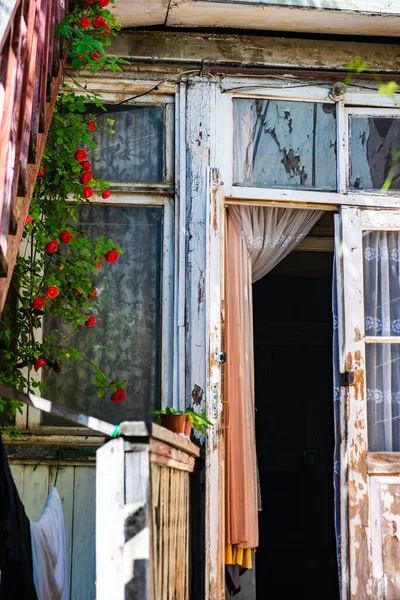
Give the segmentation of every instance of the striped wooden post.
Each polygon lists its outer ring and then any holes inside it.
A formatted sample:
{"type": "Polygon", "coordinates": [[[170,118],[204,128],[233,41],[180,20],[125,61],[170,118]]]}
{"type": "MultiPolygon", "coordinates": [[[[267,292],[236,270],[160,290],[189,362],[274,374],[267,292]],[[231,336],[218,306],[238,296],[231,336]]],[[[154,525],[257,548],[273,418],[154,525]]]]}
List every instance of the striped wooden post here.
{"type": "Polygon", "coordinates": [[[109,442],[97,451],[96,486],[96,578],[97,600],[166,600],[174,598],[181,600],[189,600],[189,556],[191,511],[189,499],[190,477],[200,453],[199,448],[187,440],[156,425],[139,422],[130,422],[121,424],[120,437],[109,442]]]}

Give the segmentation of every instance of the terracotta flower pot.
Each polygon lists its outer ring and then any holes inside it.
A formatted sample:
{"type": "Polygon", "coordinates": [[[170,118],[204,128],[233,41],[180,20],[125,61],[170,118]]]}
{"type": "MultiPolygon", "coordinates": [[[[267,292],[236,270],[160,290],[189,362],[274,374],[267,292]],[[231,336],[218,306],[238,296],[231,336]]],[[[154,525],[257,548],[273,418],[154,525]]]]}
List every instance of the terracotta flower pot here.
{"type": "Polygon", "coordinates": [[[186,414],[160,414],[161,420],[161,425],[166,428],[173,432],[180,434],[186,435],[187,425],[189,423],[186,414]]]}
{"type": "Polygon", "coordinates": [[[192,425],[188,418],[186,419],[185,432],[186,436],[190,439],[191,437],[192,425]]]}

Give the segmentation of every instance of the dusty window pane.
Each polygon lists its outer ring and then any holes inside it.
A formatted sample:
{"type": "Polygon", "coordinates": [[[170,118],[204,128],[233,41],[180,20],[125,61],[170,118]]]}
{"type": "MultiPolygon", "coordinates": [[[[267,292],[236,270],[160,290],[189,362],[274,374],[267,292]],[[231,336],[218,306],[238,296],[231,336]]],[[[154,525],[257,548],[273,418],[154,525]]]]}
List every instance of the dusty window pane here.
{"type": "MultiPolygon", "coordinates": [[[[380,190],[386,179],[393,164],[394,153],[400,148],[400,119],[379,117],[380,118],[366,117],[350,117],[350,188],[364,190],[380,190]]],[[[400,190],[400,169],[397,167],[390,189],[400,190]]]]}
{"type": "Polygon", "coordinates": [[[95,153],[91,153],[90,159],[93,167],[93,173],[107,181],[118,182],[159,183],[164,181],[165,145],[164,108],[160,106],[136,105],[122,105],[118,107],[111,105],[107,105],[107,114],[92,106],[88,106],[88,112],[98,113],[96,120],[97,129],[93,134],[93,138],[97,145],[95,153]],[[102,126],[107,124],[107,119],[112,119],[116,122],[111,126],[116,134],[107,134],[107,128],[102,126]]]}
{"type": "MultiPolygon", "coordinates": [[[[80,223],[89,238],[95,239],[103,235],[114,240],[124,251],[115,264],[104,263],[94,283],[98,291],[99,302],[94,305],[93,314],[98,318],[95,327],[82,327],[70,342],[88,359],[95,360],[107,375],[126,381],[126,400],[117,406],[111,402],[111,391],[102,398],[98,398],[93,383],[94,373],[87,361],[65,361],[62,373],[46,372],[44,379],[46,396],[55,402],[113,423],[118,423],[124,420],[149,420],[148,412],[160,405],[161,294],[162,237],[163,209],[158,207],[85,206],[80,209],[80,223]]],[[[70,326],[50,316],[45,317],[45,335],[51,334],[56,342],[71,332],[70,326]]],[[[51,415],[44,414],[43,425],[59,424],[58,419],[51,415]]]]}
{"type": "Polygon", "coordinates": [[[251,99],[238,99],[233,102],[234,136],[234,184],[249,186],[336,191],[336,110],[333,104],[251,99]]]}

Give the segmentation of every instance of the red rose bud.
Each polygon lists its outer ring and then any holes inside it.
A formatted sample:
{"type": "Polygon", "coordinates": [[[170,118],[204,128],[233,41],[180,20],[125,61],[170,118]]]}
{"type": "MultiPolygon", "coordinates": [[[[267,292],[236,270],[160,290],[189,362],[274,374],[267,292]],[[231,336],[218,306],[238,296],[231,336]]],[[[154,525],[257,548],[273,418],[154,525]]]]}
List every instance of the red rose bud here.
{"type": "Polygon", "coordinates": [[[85,184],[90,182],[91,181],[93,177],[91,172],[90,171],[85,171],[81,177],[81,182],[85,184]]]}
{"type": "Polygon", "coordinates": [[[46,251],[50,254],[56,252],[58,249],[58,245],[57,241],[53,240],[54,241],[49,241],[46,246],[46,251]]]}
{"type": "Polygon", "coordinates": [[[103,257],[102,259],[96,262],[95,261],[95,265],[98,269],[103,263],[104,261],[103,257]]]}
{"type": "Polygon", "coordinates": [[[84,198],[87,199],[91,198],[93,195],[93,189],[89,187],[84,187],[83,194],[84,194],[84,198]]]}
{"type": "Polygon", "coordinates": [[[88,161],[83,161],[81,164],[82,169],[85,171],[90,171],[91,167],[91,163],[88,161]]]}
{"type": "Polygon", "coordinates": [[[93,23],[94,27],[97,28],[101,28],[105,27],[106,23],[106,22],[104,18],[100,16],[98,16],[94,18],[93,23]]]}
{"type": "Polygon", "coordinates": [[[88,9],[89,7],[89,2],[85,2],[84,4],[83,2],[83,7],[84,9],[88,9]]]}
{"type": "Polygon", "coordinates": [[[31,223],[33,219],[32,218],[29,214],[26,218],[25,223],[27,224],[31,223]]]}
{"type": "Polygon", "coordinates": [[[105,256],[106,261],[112,263],[117,261],[119,256],[119,255],[118,251],[114,249],[114,250],[108,250],[105,256]]]}
{"type": "Polygon", "coordinates": [[[37,173],[37,176],[42,177],[40,176],[44,176],[46,172],[45,165],[43,164],[41,164],[39,169],[37,173]]]}
{"type": "Polygon", "coordinates": [[[41,368],[46,364],[46,361],[42,358],[40,358],[35,361],[34,366],[35,371],[37,371],[41,368]]]}
{"type": "Polygon", "coordinates": [[[95,120],[94,122],[93,120],[88,123],[88,129],[91,131],[95,131],[96,127],[95,126],[95,120]]]}
{"type": "Polygon", "coordinates": [[[126,396],[125,390],[121,388],[119,389],[118,389],[112,394],[111,398],[112,402],[116,404],[121,402],[125,400],[126,396]]]}
{"type": "Polygon", "coordinates": [[[88,28],[90,25],[91,24],[90,19],[89,17],[85,17],[80,20],[80,24],[82,28],[88,28]]]}
{"type": "Polygon", "coordinates": [[[74,294],[77,295],[78,295],[82,293],[82,289],[81,288],[77,288],[79,289],[75,290],[74,294]]]}
{"type": "Polygon", "coordinates": [[[75,153],[74,157],[77,162],[81,162],[85,161],[88,157],[88,155],[87,151],[82,149],[78,149],[75,153]]]}
{"type": "Polygon", "coordinates": [[[34,298],[31,305],[33,309],[39,310],[43,309],[43,308],[45,304],[45,299],[42,297],[38,297],[34,298]]]}
{"type": "Polygon", "coordinates": [[[51,286],[46,289],[45,294],[47,298],[52,299],[56,298],[59,294],[59,290],[57,286],[51,286]]]}
{"type": "Polygon", "coordinates": [[[63,243],[68,244],[70,243],[73,238],[72,234],[67,230],[63,230],[60,235],[60,239],[63,243]]]}
{"type": "Polygon", "coordinates": [[[96,52],[91,55],[92,60],[99,60],[102,56],[102,54],[100,50],[97,50],[96,52]]]}
{"type": "Polygon", "coordinates": [[[88,295],[88,299],[92,301],[97,295],[97,290],[94,286],[92,289],[92,294],[88,295]]]}
{"type": "Polygon", "coordinates": [[[93,316],[90,316],[86,322],[85,320],[85,324],[87,327],[91,327],[95,325],[97,318],[93,316]]]}
{"type": "Polygon", "coordinates": [[[104,8],[108,6],[109,4],[109,0],[98,0],[98,3],[100,7],[104,8]]]}
{"type": "Polygon", "coordinates": [[[110,32],[106,30],[102,32],[102,34],[104,37],[108,37],[110,36],[110,32]]]}
{"type": "Polygon", "coordinates": [[[110,190],[104,190],[102,193],[102,198],[106,199],[109,198],[111,194],[110,190]]]}

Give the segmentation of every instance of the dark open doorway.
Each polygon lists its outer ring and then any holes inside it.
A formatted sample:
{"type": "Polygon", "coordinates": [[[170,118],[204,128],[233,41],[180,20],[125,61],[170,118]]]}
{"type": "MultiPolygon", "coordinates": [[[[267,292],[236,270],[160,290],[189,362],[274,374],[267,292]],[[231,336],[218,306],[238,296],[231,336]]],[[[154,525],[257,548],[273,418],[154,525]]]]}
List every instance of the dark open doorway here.
{"type": "Polygon", "coordinates": [[[262,499],[262,511],[260,515],[260,542],[256,557],[256,579],[257,599],[276,598],[287,600],[302,598],[309,600],[339,600],[335,547],[333,491],[333,458],[334,440],[332,374],[332,252],[294,251],[267,276],[253,285],[254,317],[257,449],[262,499]]]}

